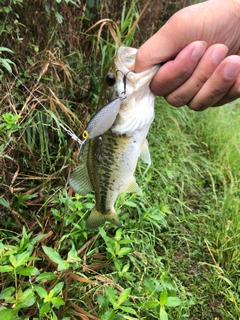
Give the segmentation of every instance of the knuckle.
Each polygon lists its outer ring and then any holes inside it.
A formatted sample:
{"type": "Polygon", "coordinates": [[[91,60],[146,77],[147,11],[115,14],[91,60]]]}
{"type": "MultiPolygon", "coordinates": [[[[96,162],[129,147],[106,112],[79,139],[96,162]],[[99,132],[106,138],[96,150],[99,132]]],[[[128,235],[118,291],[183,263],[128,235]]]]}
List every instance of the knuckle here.
{"type": "Polygon", "coordinates": [[[210,73],[210,75],[205,72],[201,70],[199,70],[197,74],[196,72],[196,82],[198,87],[199,85],[199,87],[203,85],[209,78],[211,75],[210,73]]]}
{"type": "Polygon", "coordinates": [[[187,66],[186,67],[182,67],[180,71],[179,69],[179,74],[177,74],[177,79],[181,81],[186,81],[192,73],[192,69],[187,66]]]}
{"type": "Polygon", "coordinates": [[[198,103],[190,101],[187,105],[188,105],[189,109],[193,110],[194,111],[202,111],[208,108],[209,106],[210,108],[210,105],[206,105],[206,104],[200,101],[196,102],[198,103]]]}
{"type": "Polygon", "coordinates": [[[212,91],[209,97],[210,99],[211,100],[215,102],[218,97],[221,98],[229,91],[230,87],[227,88],[226,86],[220,86],[212,88],[212,91]]]}
{"type": "Polygon", "coordinates": [[[177,95],[175,96],[174,94],[170,94],[165,97],[165,98],[168,103],[175,107],[181,107],[185,105],[186,105],[187,101],[185,101],[181,98],[182,97],[177,95]]]}

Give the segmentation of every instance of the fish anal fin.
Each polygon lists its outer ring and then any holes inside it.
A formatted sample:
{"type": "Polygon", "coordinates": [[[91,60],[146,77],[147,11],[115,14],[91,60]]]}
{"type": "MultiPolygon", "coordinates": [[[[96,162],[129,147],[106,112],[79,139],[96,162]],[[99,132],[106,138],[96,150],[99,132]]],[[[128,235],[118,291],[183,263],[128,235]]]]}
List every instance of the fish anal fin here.
{"type": "Polygon", "coordinates": [[[142,192],[136,181],[134,177],[132,177],[126,187],[123,192],[126,193],[134,193],[141,194],[142,192]]]}
{"type": "Polygon", "coordinates": [[[151,159],[149,150],[148,145],[148,141],[145,139],[141,146],[140,155],[141,159],[146,163],[149,165],[151,165],[151,159]]]}
{"type": "Polygon", "coordinates": [[[116,226],[120,228],[122,228],[123,227],[115,211],[110,211],[109,213],[103,214],[96,209],[96,207],[94,207],[91,212],[91,213],[86,222],[86,227],[88,230],[92,230],[96,229],[102,225],[107,221],[112,223],[116,226]]]}
{"type": "Polygon", "coordinates": [[[89,193],[92,189],[92,185],[90,181],[86,164],[82,164],[74,170],[71,174],[69,179],[69,183],[72,189],[79,194],[83,196],[84,196],[89,193]]]}

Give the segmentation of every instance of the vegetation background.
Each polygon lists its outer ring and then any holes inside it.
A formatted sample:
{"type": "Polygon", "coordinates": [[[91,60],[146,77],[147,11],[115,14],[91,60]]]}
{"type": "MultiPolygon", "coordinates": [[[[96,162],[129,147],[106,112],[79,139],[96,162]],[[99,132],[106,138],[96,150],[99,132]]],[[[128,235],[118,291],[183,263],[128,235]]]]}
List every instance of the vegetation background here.
{"type": "Polygon", "coordinates": [[[174,12],[194,1],[144,1],[48,0],[0,0],[0,227],[0,319],[107,319],[141,319],[240,320],[240,274],[239,163],[240,143],[239,122],[239,100],[222,108],[214,108],[198,114],[185,108],[178,109],[172,108],[159,97],[156,102],[156,117],[148,138],[153,164],[147,172],[143,163],[139,162],[136,175],[143,192],[141,196],[123,194],[117,201],[117,210],[126,227],[122,231],[108,224],[96,232],[90,232],[85,229],[86,216],[94,204],[94,196],[90,194],[84,197],[73,193],[67,183],[70,172],[75,165],[79,146],[62,128],[62,124],[80,137],[89,118],[96,110],[98,97],[107,67],[121,44],[138,47],[160,27],[174,12]]]}

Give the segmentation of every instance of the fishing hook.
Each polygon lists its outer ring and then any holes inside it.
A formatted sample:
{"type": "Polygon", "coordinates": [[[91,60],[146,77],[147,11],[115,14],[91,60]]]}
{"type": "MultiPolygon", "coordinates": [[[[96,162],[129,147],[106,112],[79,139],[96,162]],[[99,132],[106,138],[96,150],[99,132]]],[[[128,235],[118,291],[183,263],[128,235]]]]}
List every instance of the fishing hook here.
{"type": "Polygon", "coordinates": [[[119,72],[121,72],[123,76],[124,91],[122,92],[121,93],[119,97],[121,100],[125,99],[126,97],[126,88],[127,80],[127,76],[130,72],[134,72],[135,74],[135,71],[131,70],[129,70],[125,75],[121,70],[117,70],[116,73],[117,74],[119,72]]]}

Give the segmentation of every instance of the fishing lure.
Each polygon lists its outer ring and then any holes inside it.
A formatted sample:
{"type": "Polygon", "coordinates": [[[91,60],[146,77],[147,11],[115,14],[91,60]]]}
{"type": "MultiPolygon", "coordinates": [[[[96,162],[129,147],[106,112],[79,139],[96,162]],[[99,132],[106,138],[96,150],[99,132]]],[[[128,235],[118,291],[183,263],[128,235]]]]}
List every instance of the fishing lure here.
{"type": "Polygon", "coordinates": [[[118,97],[107,104],[100,109],[93,117],[88,124],[86,128],[83,133],[83,138],[86,139],[91,139],[101,135],[109,129],[113,124],[119,111],[121,104],[121,97],[118,97]]]}
{"type": "MultiPolygon", "coordinates": [[[[111,101],[101,108],[92,118],[87,125],[86,129],[84,131],[82,137],[83,135],[84,140],[80,148],[79,155],[78,153],[79,158],[82,155],[84,146],[85,146],[87,140],[90,139],[100,136],[105,132],[112,126],[115,121],[120,109],[121,105],[121,101],[126,98],[126,82],[128,73],[134,71],[130,71],[126,74],[123,74],[123,77],[124,89],[120,96],[111,101]]],[[[115,80],[114,75],[110,74],[111,76],[109,85],[113,85],[115,84],[115,80]]],[[[122,72],[119,70],[117,70],[117,72],[122,72]]]]}

